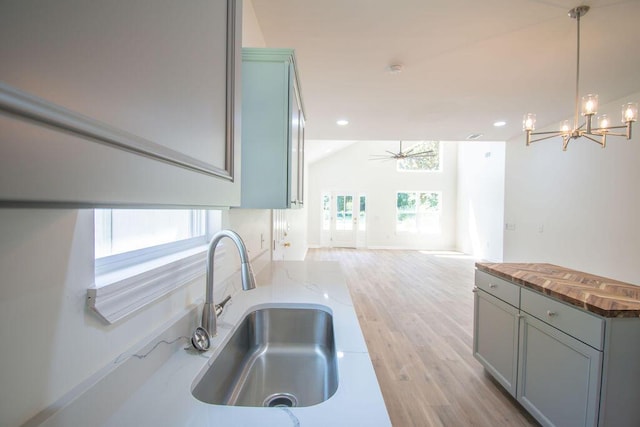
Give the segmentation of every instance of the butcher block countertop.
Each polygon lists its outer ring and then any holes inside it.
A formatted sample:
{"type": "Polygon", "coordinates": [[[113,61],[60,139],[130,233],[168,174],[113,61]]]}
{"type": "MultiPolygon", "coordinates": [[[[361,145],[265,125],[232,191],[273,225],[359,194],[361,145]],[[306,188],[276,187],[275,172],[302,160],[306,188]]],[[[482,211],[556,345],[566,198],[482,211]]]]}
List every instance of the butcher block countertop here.
{"type": "Polygon", "coordinates": [[[491,263],[477,262],[476,269],[509,281],[524,287],[529,288],[604,317],[640,317],[640,287],[627,283],[546,263],[491,263]]]}

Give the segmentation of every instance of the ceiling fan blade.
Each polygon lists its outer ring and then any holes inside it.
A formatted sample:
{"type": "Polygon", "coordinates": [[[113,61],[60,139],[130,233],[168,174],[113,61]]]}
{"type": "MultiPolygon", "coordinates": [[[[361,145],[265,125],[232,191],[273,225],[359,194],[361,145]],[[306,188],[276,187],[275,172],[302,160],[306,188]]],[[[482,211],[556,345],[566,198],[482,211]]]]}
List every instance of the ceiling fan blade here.
{"type": "Polygon", "coordinates": [[[369,160],[376,161],[385,161],[394,160],[394,159],[389,157],[383,156],[375,158],[374,157],[370,157],[369,160]]]}
{"type": "Polygon", "coordinates": [[[422,157],[435,156],[436,154],[434,151],[430,150],[428,151],[427,151],[415,153],[412,154],[411,157],[422,157]]]}

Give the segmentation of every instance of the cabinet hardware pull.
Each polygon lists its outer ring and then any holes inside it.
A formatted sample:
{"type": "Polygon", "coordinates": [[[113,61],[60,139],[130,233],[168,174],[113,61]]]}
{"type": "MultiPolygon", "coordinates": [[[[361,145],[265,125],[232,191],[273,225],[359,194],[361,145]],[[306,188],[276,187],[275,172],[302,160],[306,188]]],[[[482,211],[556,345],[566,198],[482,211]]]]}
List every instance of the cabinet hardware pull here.
{"type": "Polygon", "coordinates": [[[496,284],[495,284],[490,284],[489,287],[493,289],[498,287],[497,286],[496,284]]]}
{"type": "Polygon", "coordinates": [[[477,293],[478,292],[478,288],[476,287],[475,286],[472,290],[473,293],[477,293]]]}
{"type": "Polygon", "coordinates": [[[547,316],[549,317],[553,317],[557,315],[557,313],[553,311],[547,310],[547,316]]]}

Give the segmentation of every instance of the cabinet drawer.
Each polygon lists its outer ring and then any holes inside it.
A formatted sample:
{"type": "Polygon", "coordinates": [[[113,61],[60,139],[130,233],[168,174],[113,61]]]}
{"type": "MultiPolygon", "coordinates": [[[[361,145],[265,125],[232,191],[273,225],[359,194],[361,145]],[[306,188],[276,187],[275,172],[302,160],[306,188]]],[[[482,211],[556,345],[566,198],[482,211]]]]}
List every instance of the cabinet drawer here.
{"type": "Polygon", "coordinates": [[[551,298],[527,289],[521,289],[521,310],[547,323],[591,346],[599,350],[603,349],[604,325],[604,320],[594,315],[554,300],[551,298]]]}
{"type": "Polygon", "coordinates": [[[514,284],[476,269],[475,278],[475,282],[477,287],[494,296],[516,307],[519,307],[520,295],[520,286],[514,284]]]}

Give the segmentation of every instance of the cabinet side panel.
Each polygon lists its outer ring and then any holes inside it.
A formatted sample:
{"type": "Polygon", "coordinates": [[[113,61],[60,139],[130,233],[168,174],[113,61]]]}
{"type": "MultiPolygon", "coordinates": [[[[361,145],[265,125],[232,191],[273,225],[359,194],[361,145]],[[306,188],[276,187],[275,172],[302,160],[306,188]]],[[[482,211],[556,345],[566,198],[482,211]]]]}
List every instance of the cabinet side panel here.
{"type": "Polygon", "coordinates": [[[640,426],[640,319],[624,318],[608,319],[607,331],[605,341],[605,354],[602,380],[603,382],[601,400],[600,426],[632,427],[640,426]]]}

